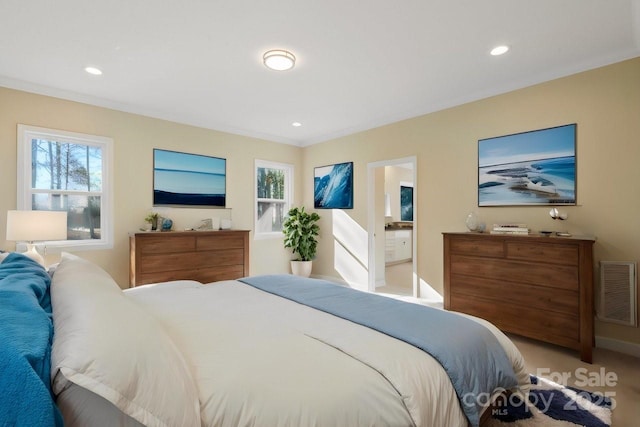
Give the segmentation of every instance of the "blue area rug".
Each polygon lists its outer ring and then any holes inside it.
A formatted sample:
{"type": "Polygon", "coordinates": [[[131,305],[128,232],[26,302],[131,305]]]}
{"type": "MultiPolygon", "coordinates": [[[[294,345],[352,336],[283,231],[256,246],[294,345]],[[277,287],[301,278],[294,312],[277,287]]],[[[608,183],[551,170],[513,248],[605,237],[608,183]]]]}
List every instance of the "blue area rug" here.
{"type": "Polygon", "coordinates": [[[545,379],[531,375],[531,390],[526,403],[518,396],[514,394],[502,400],[492,412],[492,416],[486,427],[604,427],[610,427],[612,402],[610,398],[594,393],[571,387],[566,387],[545,379]]]}

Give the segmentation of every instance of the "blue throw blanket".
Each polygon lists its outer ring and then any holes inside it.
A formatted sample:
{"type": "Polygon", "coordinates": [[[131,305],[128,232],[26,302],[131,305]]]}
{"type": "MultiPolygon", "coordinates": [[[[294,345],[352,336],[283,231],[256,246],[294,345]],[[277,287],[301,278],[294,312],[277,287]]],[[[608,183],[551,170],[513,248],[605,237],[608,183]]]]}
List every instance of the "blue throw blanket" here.
{"type": "Polygon", "coordinates": [[[50,387],[50,359],[53,334],[52,311],[49,291],[50,279],[44,268],[34,261],[20,254],[11,253],[0,265],[0,426],[63,426],[62,418],[53,400],[50,387]]]}
{"type": "Polygon", "coordinates": [[[257,288],[365,326],[406,342],[428,353],[441,364],[449,376],[460,401],[461,406],[471,425],[478,426],[481,408],[495,389],[511,389],[517,387],[517,380],[511,364],[504,350],[491,331],[474,321],[453,313],[363,292],[337,285],[327,281],[301,278],[289,275],[268,275],[243,278],[239,281],[257,288]]]}

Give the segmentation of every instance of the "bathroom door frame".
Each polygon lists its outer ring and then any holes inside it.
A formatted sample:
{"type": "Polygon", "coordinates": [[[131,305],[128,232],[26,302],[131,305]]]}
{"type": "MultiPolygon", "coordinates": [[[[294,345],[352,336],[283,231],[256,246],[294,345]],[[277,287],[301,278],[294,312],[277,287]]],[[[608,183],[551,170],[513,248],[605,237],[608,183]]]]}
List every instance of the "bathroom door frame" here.
{"type": "Polygon", "coordinates": [[[375,170],[380,167],[391,166],[396,166],[408,163],[412,164],[413,180],[413,212],[412,247],[412,293],[414,298],[419,298],[419,291],[417,269],[417,261],[418,255],[417,251],[418,211],[417,196],[418,192],[417,161],[417,156],[412,156],[403,158],[386,160],[368,163],[367,167],[368,173],[368,189],[367,194],[368,224],[367,228],[368,234],[368,290],[375,293],[376,285],[376,244],[375,225],[376,221],[375,196],[376,192],[375,181],[375,170]]]}

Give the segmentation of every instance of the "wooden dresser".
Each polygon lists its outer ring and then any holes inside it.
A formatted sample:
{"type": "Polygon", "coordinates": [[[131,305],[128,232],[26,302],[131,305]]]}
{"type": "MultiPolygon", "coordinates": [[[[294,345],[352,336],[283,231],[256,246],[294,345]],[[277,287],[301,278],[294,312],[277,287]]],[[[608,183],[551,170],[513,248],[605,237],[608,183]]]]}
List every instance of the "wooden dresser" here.
{"type": "Polygon", "coordinates": [[[249,275],[249,230],[221,230],[216,231],[152,232],[143,232],[130,234],[130,286],[182,279],[199,281],[203,283],[240,278],[249,275]]]}
{"type": "Polygon", "coordinates": [[[443,233],[444,243],[444,305],[446,309],[467,313],[490,321],[504,331],[579,350],[582,361],[591,363],[594,337],[593,264],[593,238],[498,235],[471,233],[443,233]]]}

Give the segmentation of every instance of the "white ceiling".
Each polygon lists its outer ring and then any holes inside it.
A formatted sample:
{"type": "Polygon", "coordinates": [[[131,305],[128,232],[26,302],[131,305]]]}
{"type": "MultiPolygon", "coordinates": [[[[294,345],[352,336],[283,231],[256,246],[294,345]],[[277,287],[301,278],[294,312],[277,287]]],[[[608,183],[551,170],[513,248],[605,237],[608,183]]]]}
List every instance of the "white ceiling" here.
{"type": "Polygon", "coordinates": [[[218,130],[303,146],[490,96],[640,55],[640,0],[272,0],[183,0],[0,0],[0,85],[218,130]],[[298,57],[295,69],[284,72],[269,71],[262,64],[262,53],[273,48],[289,49],[298,57]],[[499,44],[508,44],[512,50],[500,57],[489,56],[489,50],[499,44]],[[83,70],[88,64],[103,69],[103,76],[91,76],[83,70]],[[295,121],[303,123],[301,127],[290,126],[295,121]]]}

